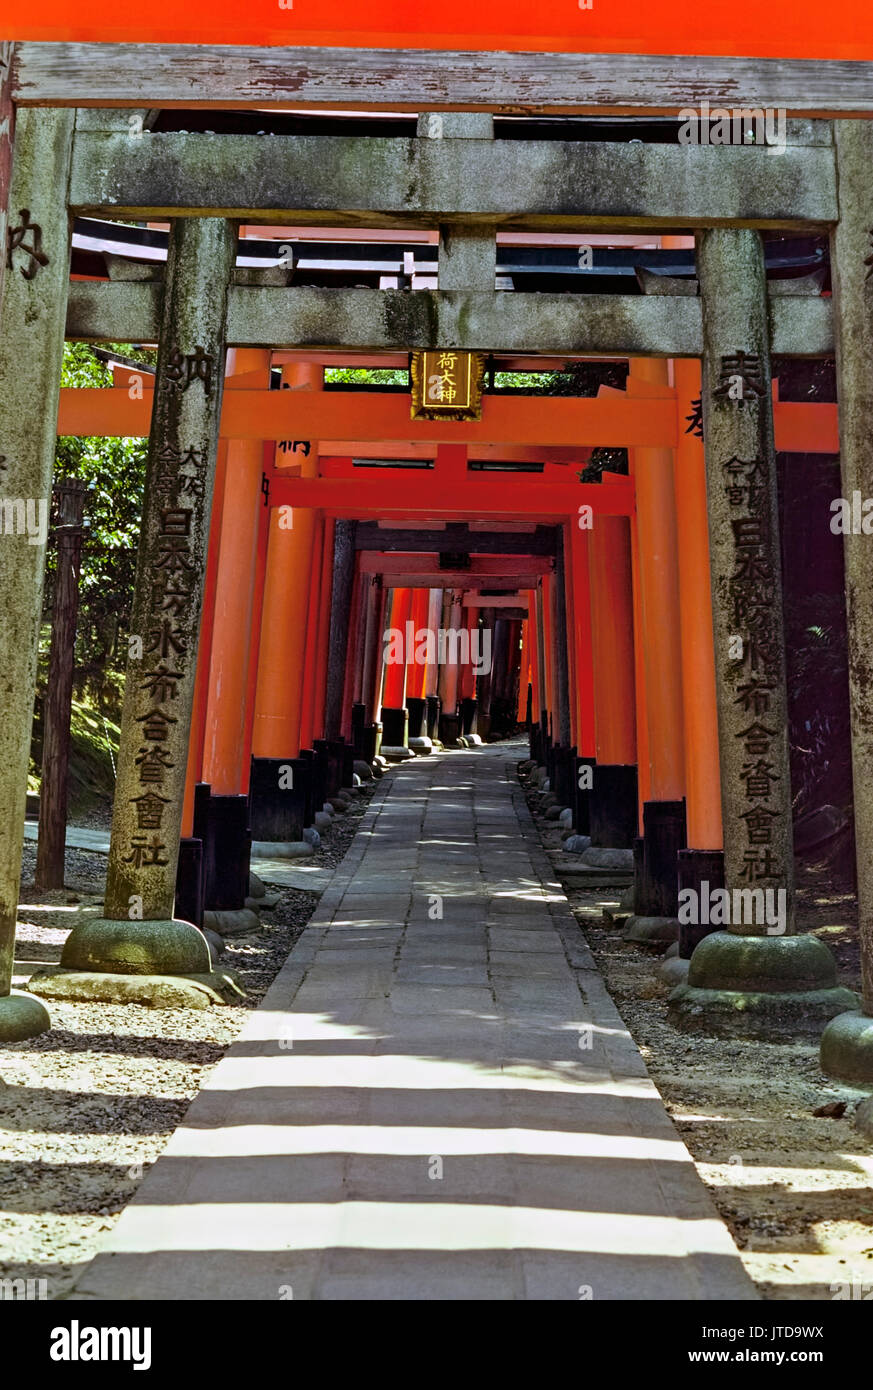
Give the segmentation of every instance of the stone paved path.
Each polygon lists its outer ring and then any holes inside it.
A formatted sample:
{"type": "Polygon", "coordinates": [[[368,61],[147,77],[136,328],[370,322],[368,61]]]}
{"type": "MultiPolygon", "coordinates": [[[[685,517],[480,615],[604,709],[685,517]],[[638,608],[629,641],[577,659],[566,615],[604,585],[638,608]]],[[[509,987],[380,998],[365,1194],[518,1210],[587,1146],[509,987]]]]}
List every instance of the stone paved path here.
{"type": "Polygon", "coordinates": [[[382,782],[340,870],[259,1010],[216,1069],[98,1256],[83,1274],[73,1298],[174,1299],[715,1299],[755,1297],[735,1250],[602,983],[534,831],[513,771],[521,746],[504,745],[416,760],[382,782]]]}

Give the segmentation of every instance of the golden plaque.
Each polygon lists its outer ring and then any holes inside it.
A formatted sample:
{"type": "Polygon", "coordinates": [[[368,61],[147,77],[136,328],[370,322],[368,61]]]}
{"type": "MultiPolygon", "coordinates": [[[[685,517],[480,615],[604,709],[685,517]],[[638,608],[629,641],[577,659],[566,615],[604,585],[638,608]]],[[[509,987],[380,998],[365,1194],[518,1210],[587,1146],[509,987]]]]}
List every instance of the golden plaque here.
{"type": "Polygon", "coordinates": [[[448,350],[413,352],[411,364],[412,396],[411,418],[419,419],[477,420],[481,418],[481,402],[485,365],[485,354],[448,350]]]}

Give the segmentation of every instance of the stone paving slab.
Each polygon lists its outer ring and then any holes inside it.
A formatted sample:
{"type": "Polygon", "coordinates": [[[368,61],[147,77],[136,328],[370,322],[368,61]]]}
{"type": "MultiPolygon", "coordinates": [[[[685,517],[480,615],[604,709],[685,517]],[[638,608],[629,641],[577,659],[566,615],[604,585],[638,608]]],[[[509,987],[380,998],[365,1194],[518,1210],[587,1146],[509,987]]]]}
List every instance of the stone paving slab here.
{"type": "Polygon", "coordinates": [[[513,773],[522,747],[507,744],[442,754],[401,765],[380,783],[350,850],[265,999],[191,1105],[188,1114],[78,1284],[73,1299],[295,1300],[754,1299],[754,1289],[599,975],[535,832],[513,773]],[[441,894],[440,915],[432,916],[432,894],[441,894]]]}

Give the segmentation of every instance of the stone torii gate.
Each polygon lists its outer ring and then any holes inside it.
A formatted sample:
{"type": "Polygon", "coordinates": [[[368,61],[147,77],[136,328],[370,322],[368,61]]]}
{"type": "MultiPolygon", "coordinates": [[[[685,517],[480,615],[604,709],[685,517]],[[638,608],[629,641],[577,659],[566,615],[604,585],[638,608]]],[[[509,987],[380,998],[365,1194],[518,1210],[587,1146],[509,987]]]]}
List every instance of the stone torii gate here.
{"type": "MultiPolygon", "coordinates": [[[[866,447],[873,416],[870,231],[873,226],[873,132],[868,121],[792,120],[785,149],[497,139],[488,111],[421,116],[416,138],[151,134],[132,140],[128,110],[100,109],[100,80],[75,112],[46,90],[19,105],[10,202],[10,253],[0,327],[0,446],[11,496],[47,497],[53,460],[61,339],[160,342],[135,608],[143,650],[133,649],[128,674],[105,919],[75,928],[63,962],[78,969],[196,974],[209,968],[197,931],[171,917],[196,651],[219,423],[225,346],[289,348],[310,344],[381,351],[435,348],[701,360],[726,886],[764,886],[792,900],[793,872],[785,717],[784,639],[780,609],[771,355],[838,355],[844,492],[873,493],[866,447]],[[700,295],[588,297],[495,292],[495,227],[510,226],[695,231],[700,295]],[[336,291],[234,282],[235,221],[364,225],[374,217],[384,226],[439,226],[439,290],[336,291]],[[69,215],[82,212],[171,222],[170,257],[163,282],[68,283],[69,215]],[[768,294],[760,231],[799,226],[831,232],[836,299],[768,294]],[[143,769],[162,769],[162,783],[143,782],[143,769]]],[[[861,537],[849,537],[847,556],[860,913],[865,963],[864,1011],[852,1011],[853,996],[836,988],[833,960],[817,939],[793,934],[790,908],[784,935],[736,922],[701,941],[671,1005],[680,1023],[774,1035],[827,1028],[823,1056],[839,1074],[873,1077],[873,892],[868,845],[873,825],[873,722],[864,638],[873,622],[873,580],[861,537]]],[[[43,558],[21,535],[2,537],[0,568],[8,609],[0,637],[6,715],[0,771],[0,806],[10,830],[0,858],[0,1015],[6,1035],[21,1036],[46,1025],[41,1004],[8,992],[43,558]]],[[[322,505],[309,494],[342,479],[299,480],[299,506],[322,505]]],[[[582,579],[571,559],[564,599],[582,579]]],[[[535,627],[562,622],[560,601],[535,627]]],[[[805,108],[796,79],[791,111],[805,108]]],[[[551,685],[567,687],[556,662],[551,685]]]]}

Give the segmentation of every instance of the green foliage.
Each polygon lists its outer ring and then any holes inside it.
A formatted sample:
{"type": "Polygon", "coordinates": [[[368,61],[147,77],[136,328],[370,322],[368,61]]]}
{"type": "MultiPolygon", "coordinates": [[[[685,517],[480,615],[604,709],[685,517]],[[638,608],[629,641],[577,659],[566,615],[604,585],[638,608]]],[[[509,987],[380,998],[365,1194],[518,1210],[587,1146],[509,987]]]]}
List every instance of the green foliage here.
{"type": "Polygon", "coordinates": [[[404,387],[409,390],[409,372],[405,369],[371,368],[343,368],[325,368],[324,379],[326,385],[377,386],[404,387]]]}
{"type": "MultiPolygon", "coordinates": [[[[56,476],[76,477],[86,483],[85,517],[87,525],[83,542],[75,676],[76,688],[81,692],[88,690],[99,706],[117,707],[122,659],[119,642],[128,624],[133,592],[145,467],[147,440],[134,438],[59,437],[56,456],[56,476]]],[[[65,387],[111,387],[111,370],[97,359],[87,344],[65,344],[62,383],[65,387]]],[[[154,362],[154,352],[123,345],[114,345],[123,356],[154,362]]],[[[54,554],[49,551],[45,611],[50,614],[53,592],[54,554]]]]}

